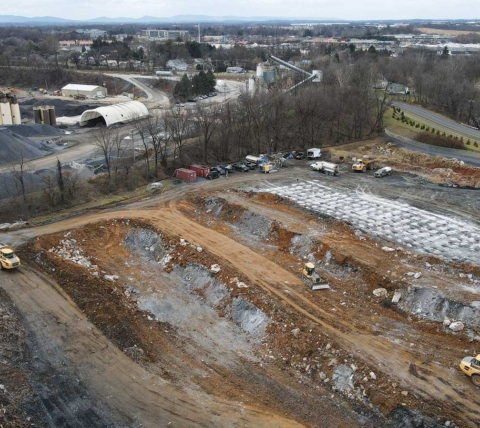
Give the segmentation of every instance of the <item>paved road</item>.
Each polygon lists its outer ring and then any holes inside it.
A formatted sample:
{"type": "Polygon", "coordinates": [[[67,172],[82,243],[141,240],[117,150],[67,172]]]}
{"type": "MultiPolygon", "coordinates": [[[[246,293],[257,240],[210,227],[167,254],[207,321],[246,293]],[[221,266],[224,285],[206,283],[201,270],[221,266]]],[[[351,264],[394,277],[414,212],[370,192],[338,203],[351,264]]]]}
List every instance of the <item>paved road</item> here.
{"type": "Polygon", "coordinates": [[[150,88],[146,85],[138,81],[137,78],[145,78],[145,76],[137,75],[122,74],[112,73],[107,73],[108,76],[122,79],[132,84],[141,90],[147,95],[145,102],[152,106],[161,104],[164,105],[169,105],[169,100],[165,93],[150,88]]]}
{"type": "Polygon", "coordinates": [[[409,104],[400,102],[394,102],[393,105],[418,116],[444,127],[463,134],[476,139],[480,139],[480,130],[476,130],[464,125],[458,123],[450,119],[444,117],[438,114],[432,112],[428,110],[417,106],[413,106],[409,104]]]}

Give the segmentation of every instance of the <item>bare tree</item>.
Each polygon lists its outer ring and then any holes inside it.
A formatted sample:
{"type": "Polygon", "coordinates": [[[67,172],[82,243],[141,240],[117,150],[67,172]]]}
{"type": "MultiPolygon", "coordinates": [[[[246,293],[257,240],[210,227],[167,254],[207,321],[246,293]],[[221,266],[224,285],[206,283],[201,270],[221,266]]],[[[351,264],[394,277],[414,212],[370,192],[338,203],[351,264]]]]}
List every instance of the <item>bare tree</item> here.
{"type": "Polygon", "coordinates": [[[46,197],[50,205],[55,206],[57,202],[58,192],[58,180],[54,173],[49,172],[47,173],[41,174],[40,178],[42,183],[42,192],[46,197]]]}
{"type": "Polygon", "coordinates": [[[17,194],[21,192],[23,201],[25,204],[27,201],[27,173],[30,169],[29,163],[24,156],[23,151],[20,151],[19,154],[20,159],[18,163],[12,165],[11,173],[14,179],[15,185],[17,189],[17,194]]]}
{"type": "Polygon", "coordinates": [[[71,170],[73,171],[68,171],[64,173],[64,179],[65,189],[68,196],[71,200],[75,199],[81,187],[81,179],[77,170],[71,170]]]}
{"type": "Polygon", "coordinates": [[[116,140],[114,134],[113,130],[106,127],[102,127],[96,131],[93,135],[93,143],[97,148],[100,153],[103,157],[108,174],[109,182],[111,179],[111,173],[112,155],[115,145],[116,140]]]}
{"type": "Polygon", "coordinates": [[[154,154],[155,177],[158,177],[158,163],[160,158],[163,165],[166,166],[168,144],[171,140],[170,133],[166,126],[164,118],[157,114],[153,114],[145,122],[145,128],[148,134],[154,154]]]}
{"type": "Polygon", "coordinates": [[[122,163],[122,159],[127,156],[128,146],[126,140],[125,141],[126,134],[117,129],[113,130],[111,136],[113,147],[112,153],[113,157],[113,164],[115,173],[114,174],[115,180],[117,180],[119,165],[120,167],[122,163]]]}
{"type": "Polygon", "coordinates": [[[207,106],[201,105],[197,105],[195,112],[196,119],[195,124],[199,138],[203,143],[203,160],[206,164],[208,161],[208,157],[209,153],[210,143],[217,129],[219,123],[218,120],[218,109],[215,105],[207,106]]]}
{"type": "Polygon", "coordinates": [[[172,139],[174,144],[174,167],[176,164],[177,156],[181,161],[183,157],[183,147],[190,131],[190,122],[187,114],[179,109],[174,109],[165,113],[164,117],[165,125],[165,132],[168,132],[172,139]]]}
{"type": "MultiPolygon", "coordinates": [[[[145,168],[145,176],[148,180],[150,176],[150,164],[149,153],[151,146],[148,136],[149,136],[148,129],[146,125],[144,120],[136,120],[133,125],[135,130],[141,139],[144,150],[145,168]]],[[[134,144],[133,142],[132,140],[132,144],[134,144]]],[[[133,133],[132,136],[133,139],[133,133]]]]}

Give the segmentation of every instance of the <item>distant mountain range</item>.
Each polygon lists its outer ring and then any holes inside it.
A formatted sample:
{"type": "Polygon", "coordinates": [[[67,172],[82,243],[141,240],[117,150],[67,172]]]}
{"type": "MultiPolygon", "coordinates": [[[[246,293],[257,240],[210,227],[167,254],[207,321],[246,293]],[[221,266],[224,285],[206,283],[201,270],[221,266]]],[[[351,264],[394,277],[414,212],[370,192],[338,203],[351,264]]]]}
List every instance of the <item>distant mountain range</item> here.
{"type": "Polygon", "coordinates": [[[7,24],[56,25],[68,25],[77,23],[90,24],[111,24],[115,23],[119,24],[168,23],[179,23],[224,22],[268,22],[272,21],[291,22],[310,22],[341,21],[337,18],[288,18],[282,17],[260,16],[245,17],[241,16],[219,16],[197,15],[178,15],[170,17],[161,17],[145,16],[137,18],[116,17],[118,18],[101,17],[84,20],[73,20],[49,16],[35,17],[27,17],[11,15],[0,15],[0,25],[7,24]]]}

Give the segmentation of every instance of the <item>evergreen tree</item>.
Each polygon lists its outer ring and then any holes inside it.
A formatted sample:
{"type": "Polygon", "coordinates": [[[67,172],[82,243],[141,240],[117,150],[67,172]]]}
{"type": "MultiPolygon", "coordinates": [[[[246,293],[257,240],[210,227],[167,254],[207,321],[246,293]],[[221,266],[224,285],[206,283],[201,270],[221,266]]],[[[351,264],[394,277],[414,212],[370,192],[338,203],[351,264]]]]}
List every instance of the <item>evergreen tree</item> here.
{"type": "Polygon", "coordinates": [[[207,74],[206,74],[208,86],[208,91],[210,92],[215,92],[216,82],[217,84],[216,79],[213,72],[210,70],[208,70],[207,74]]]}
{"type": "Polygon", "coordinates": [[[191,89],[192,83],[186,74],[184,74],[181,80],[175,86],[173,93],[175,98],[179,99],[184,100],[188,99],[191,93],[191,89]]]}

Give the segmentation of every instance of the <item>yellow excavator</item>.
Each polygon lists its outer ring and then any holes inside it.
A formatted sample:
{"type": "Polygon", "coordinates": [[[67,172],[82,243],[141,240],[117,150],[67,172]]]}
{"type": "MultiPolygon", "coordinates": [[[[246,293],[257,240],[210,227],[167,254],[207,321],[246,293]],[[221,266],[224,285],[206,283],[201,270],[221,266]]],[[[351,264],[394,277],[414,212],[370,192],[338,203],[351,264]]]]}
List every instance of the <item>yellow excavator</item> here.
{"type": "Polygon", "coordinates": [[[480,387],[480,354],[475,357],[464,357],[460,364],[460,368],[466,375],[470,377],[473,384],[480,387]]]}
{"type": "Polygon", "coordinates": [[[314,264],[310,262],[306,262],[302,270],[302,279],[306,284],[310,285],[313,291],[317,290],[326,289],[330,288],[328,283],[322,281],[319,275],[316,273],[314,264]]]}

